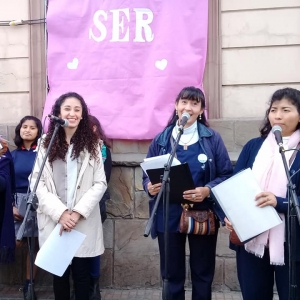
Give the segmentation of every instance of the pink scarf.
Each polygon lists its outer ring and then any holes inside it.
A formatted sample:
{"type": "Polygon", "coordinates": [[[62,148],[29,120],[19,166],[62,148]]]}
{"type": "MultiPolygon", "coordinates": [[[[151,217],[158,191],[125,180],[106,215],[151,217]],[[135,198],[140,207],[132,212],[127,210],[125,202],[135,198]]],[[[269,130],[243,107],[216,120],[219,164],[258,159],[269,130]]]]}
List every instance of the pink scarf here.
{"type": "MultiPolygon", "coordinates": [[[[272,132],[271,131],[263,143],[255,159],[252,170],[262,190],[267,192],[271,192],[276,196],[285,198],[287,191],[287,179],[278,145],[272,132]]],[[[263,257],[265,247],[268,246],[270,255],[270,264],[275,265],[284,265],[284,253],[285,231],[285,218],[284,214],[279,214],[282,220],[281,224],[261,234],[244,245],[247,252],[252,253],[261,258],[263,257]]],[[[300,131],[296,130],[289,139],[288,144],[288,149],[296,148],[300,139],[300,131]]]]}

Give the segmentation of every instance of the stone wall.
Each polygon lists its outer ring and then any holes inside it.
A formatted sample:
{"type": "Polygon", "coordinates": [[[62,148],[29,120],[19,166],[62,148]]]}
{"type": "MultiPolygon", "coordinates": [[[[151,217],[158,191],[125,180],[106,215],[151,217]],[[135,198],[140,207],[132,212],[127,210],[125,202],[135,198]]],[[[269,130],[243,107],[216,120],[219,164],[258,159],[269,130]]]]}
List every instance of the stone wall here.
{"type": "MultiPolygon", "coordinates": [[[[157,240],[143,237],[146,224],[149,217],[148,208],[148,198],[142,187],[142,172],[139,164],[146,155],[150,141],[124,141],[114,140],[112,148],[113,167],[109,187],[111,198],[107,203],[108,218],[104,224],[104,241],[106,250],[101,259],[101,287],[132,288],[159,287],[161,284],[159,268],[159,254],[157,240]]],[[[238,119],[234,120],[210,120],[210,125],[220,133],[234,163],[243,145],[251,138],[258,135],[258,129],[261,121],[254,119],[243,120],[238,119]]],[[[217,290],[239,290],[236,273],[235,262],[235,253],[228,248],[228,233],[222,227],[219,232],[217,248],[216,269],[213,287],[217,290]]],[[[17,261],[13,265],[0,267],[0,284],[20,284],[24,281],[26,260],[25,253],[26,245],[17,251],[17,261]]],[[[37,284],[46,285],[51,285],[51,275],[39,269],[37,284]]],[[[15,126],[4,126],[0,127],[0,134],[12,141],[15,126]]],[[[186,260],[187,270],[187,277],[186,286],[190,287],[190,274],[188,266],[189,252],[187,244],[186,260]]]]}

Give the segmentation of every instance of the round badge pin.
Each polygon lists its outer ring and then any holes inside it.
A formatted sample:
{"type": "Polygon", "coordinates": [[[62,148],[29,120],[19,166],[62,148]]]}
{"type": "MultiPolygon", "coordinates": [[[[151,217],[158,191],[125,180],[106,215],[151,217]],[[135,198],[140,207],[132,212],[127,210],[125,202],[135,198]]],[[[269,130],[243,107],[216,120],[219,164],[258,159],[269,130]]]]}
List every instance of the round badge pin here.
{"type": "Polygon", "coordinates": [[[199,154],[198,156],[198,160],[199,162],[204,164],[205,162],[206,164],[207,159],[208,159],[206,155],[204,154],[199,154]]]}

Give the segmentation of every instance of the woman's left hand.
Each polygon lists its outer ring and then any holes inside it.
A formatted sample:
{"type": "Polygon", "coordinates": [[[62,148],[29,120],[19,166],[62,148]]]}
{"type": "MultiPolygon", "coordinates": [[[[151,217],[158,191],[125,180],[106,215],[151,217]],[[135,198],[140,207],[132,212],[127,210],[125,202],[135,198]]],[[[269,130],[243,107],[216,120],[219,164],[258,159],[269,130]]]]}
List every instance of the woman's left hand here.
{"type": "Polygon", "coordinates": [[[72,211],[71,216],[71,220],[75,222],[75,224],[77,224],[79,220],[81,217],[81,216],[78,212],[72,211]]]}
{"type": "Polygon", "coordinates": [[[198,187],[193,190],[190,190],[184,191],[183,196],[184,199],[195,202],[202,202],[205,198],[209,196],[210,192],[210,189],[207,187],[198,187]]]}
{"type": "Polygon", "coordinates": [[[269,205],[275,207],[276,207],[277,203],[277,201],[276,197],[273,193],[269,192],[262,192],[257,195],[256,195],[255,199],[257,203],[255,204],[260,207],[264,207],[269,205]]]}

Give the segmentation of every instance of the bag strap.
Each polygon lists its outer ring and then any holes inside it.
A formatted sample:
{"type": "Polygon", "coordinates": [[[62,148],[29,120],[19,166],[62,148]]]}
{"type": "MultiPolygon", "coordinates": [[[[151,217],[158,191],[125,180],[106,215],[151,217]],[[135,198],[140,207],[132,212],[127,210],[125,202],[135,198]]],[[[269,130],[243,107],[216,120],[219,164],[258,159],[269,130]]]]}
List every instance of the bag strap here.
{"type": "Polygon", "coordinates": [[[289,160],[289,166],[290,168],[297,154],[299,149],[300,149],[300,141],[297,146],[289,160]]]}

